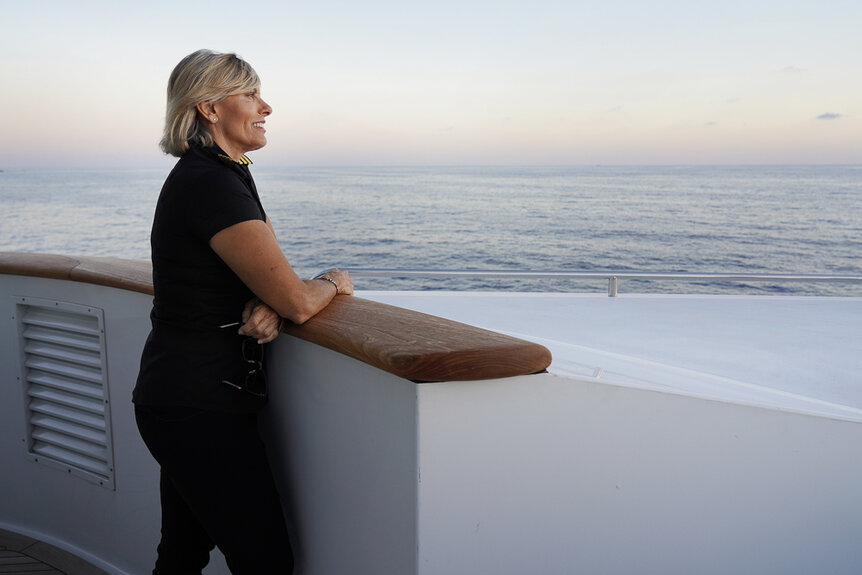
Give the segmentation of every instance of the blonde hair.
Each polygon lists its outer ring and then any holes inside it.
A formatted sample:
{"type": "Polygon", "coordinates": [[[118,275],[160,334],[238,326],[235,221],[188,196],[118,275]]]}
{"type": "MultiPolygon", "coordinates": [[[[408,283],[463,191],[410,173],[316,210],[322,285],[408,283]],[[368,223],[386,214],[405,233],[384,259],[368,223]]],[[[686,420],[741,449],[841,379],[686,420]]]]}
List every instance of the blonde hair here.
{"type": "Polygon", "coordinates": [[[177,64],[170,76],[167,89],[167,105],[164,135],[160,142],[161,149],[167,154],[180,157],[195,143],[208,148],[214,144],[212,137],[207,127],[198,117],[197,104],[204,102],[218,102],[229,96],[259,88],[260,83],[258,75],[248,63],[232,53],[223,54],[207,50],[199,50],[187,56],[177,64]]]}

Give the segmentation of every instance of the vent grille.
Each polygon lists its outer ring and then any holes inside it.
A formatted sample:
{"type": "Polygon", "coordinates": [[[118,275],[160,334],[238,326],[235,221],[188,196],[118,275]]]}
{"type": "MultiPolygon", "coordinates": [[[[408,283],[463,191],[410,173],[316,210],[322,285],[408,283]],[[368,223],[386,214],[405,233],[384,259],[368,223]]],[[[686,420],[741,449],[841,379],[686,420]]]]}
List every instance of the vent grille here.
{"type": "Polygon", "coordinates": [[[16,315],[19,327],[21,356],[21,377],[25,395],[28,453],[37,461],[62,468],[68,472],[113,489],[114,479],[103,313],[100,309],[62,302],[17,298],[16,315]]]}

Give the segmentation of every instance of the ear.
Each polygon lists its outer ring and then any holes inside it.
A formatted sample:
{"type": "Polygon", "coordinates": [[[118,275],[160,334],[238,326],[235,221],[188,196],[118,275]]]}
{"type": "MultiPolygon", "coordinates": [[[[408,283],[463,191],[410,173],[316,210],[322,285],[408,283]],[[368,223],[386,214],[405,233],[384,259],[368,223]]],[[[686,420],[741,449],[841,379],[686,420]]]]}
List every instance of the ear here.
{"type": "Polygon", "coordinates": [[[197,110],[205,122],[212,123],[210,124],[217,122],[217,115],[215,112],[215,108],[213,102],[201,102],[196,105],[197,110]],[[216,120],[213,120],[214,117],[216,120]]]}

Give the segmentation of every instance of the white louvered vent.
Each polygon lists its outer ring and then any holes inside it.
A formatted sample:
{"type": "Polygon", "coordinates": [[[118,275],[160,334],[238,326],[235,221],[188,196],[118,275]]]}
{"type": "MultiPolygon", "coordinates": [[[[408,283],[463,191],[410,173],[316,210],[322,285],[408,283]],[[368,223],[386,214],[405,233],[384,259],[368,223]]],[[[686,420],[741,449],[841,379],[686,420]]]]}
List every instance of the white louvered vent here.
{"type": "Polygon", "coordinates": [[[110,488],[114,488],[114,474],[103,318],[102,310],[80,305],[29,298],[16,298],[22,380],[25,395],[28,453],[37,461],[62,468],[69,473],[110,488]]]}

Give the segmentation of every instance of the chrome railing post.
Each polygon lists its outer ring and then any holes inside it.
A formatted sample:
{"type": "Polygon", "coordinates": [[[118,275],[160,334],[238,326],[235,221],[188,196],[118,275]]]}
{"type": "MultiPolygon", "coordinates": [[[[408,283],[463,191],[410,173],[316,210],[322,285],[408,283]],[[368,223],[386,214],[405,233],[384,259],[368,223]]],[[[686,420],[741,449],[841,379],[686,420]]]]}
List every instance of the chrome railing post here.
{"type": "Polygon", "coordinates": [[[616,297],[618,293],[618,278],[615,276],[610,276],[608,283],[608,297],[616,297]]]}

